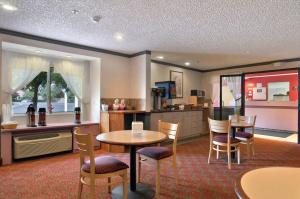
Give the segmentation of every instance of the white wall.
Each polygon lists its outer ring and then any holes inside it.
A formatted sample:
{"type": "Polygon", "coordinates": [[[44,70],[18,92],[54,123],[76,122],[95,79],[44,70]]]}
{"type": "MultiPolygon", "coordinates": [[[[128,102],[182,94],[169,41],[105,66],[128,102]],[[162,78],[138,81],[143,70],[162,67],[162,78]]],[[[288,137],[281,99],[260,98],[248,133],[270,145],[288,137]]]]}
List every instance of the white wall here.
{"type": "MultiPolygon", "coordinates": [[[[128,58],[86,50],[49,43],[33,40],[4,34],[0,34],[0,43],[7,42],[47,49],[82,55],[94,57],[101,59],[101,77],[99,71],[93,75],[94,80],[97,76],[100,82],[101,92],[101,97],[107,98],[122,97],[127,98],[131,97],[130,80],[128,77],[130,73],[129,66],[129,60],[128,58]]],[[[48,122],[60,122],[73,121],[73,115],[57,116],[48,116],[48,122]]],[[[18,120],[23,123],[25,123],[25,118],[19,117],[14,119],[18,120]]],[[[93,118],[86,118],[91,119],[95,118],[95,115],[88,113],[87,115],[93,118]]],[[[93,104],[96,104],[96,101],[93,101],[93,104]]],[[[0,54],[2,54],[2,50],[1,49],[0,54]]],[[[98,104],[100,105],[100,98],[98,104]]],[[[93,84],[93,82],[90,83],[93,84]]]]}
{"type": "Polygon", "coordinates": [[[188,103],[188,96],[190,96],[191,90],[194,89],[201,89],[202,87],[201,85],[202,73],[195,71],[180,68],[176,67],[163,65],[155,63],[151,63],[151,86],[153,87],[155,86],[155,82],[164,81],[170,81],[170,70],[178,71],[183,72],[183,98],[173,99],[173,104],[186,103],[188,103]]]}

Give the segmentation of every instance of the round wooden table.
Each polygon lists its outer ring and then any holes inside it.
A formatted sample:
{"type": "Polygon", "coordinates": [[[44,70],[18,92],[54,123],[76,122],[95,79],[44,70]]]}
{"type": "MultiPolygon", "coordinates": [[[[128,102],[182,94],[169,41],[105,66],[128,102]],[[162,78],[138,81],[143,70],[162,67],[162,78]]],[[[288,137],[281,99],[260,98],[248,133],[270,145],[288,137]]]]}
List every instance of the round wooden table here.
{"type": "MultiPolygon", "coordinates": [[[[152,188],[141,183],[136,184],[136,146],[142,146],[152,144],[159,143],[167,139],[167,136],[163,133],[155,131],[149,131],[145,130],[139,131],[125,130],[120,131],[115,131],[107,133],[103,133],[97,136],[96,139],[101,142],[109,144],[126,145],[130,147],[130,188],[128,194],[128,198],[153,198],[156,192],[152,188]]],[[[112,193],[114,198],[123,198],[122,186],[118,186],[120,187],[115,188],[112,193]]]]}
{"type": "Polygon", "coordinates": [[[300,199],[300,168],[292,167],[268,167],[266,168],[256,169],[246,172],[239,176],[235,183],[235,191],[239,199],[245,199],[252,198],[257,199],[266,199],[270,198],[275,199],[280,199],[284,198],[293,199],[300,199]]]}

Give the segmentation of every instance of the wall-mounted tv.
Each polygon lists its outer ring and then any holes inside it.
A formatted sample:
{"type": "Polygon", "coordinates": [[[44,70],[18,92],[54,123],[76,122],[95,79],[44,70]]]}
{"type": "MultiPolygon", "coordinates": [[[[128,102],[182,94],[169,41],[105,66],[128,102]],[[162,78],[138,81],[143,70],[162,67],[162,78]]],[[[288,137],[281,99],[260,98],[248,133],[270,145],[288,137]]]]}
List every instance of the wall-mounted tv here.
{"type": "Polygon", "coordinates": [[[163,81],[161,82],[155,82],[155,87],[160,88],[164,88],[165,92],[163,96],[161,97],[164,99],[172,99],[176,98],[176,85],[175,81],[163,81]]]}

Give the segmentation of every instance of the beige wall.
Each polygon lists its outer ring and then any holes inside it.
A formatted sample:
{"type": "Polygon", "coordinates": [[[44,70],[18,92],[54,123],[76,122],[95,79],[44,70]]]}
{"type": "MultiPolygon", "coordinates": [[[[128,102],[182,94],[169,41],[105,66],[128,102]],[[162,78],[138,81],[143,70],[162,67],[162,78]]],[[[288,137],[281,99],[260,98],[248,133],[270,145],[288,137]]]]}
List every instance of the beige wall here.
{"type": "Polygon", "coordinates": [[[178,71],[183,72],[183,98],[175,99],[173,101],[174,104],[181,103],[188,103],[188,96],[190,96],[190,93],[192,89],[201,89],[201,80],[203,76],[200,72],[189,70],[184,69],[176,67],[163,65],[155,63],[151,63],[151,86],[153,87],[155,84],[155,82],[164,81],[169,81],[170,79],[170,70],[178,71]]]}

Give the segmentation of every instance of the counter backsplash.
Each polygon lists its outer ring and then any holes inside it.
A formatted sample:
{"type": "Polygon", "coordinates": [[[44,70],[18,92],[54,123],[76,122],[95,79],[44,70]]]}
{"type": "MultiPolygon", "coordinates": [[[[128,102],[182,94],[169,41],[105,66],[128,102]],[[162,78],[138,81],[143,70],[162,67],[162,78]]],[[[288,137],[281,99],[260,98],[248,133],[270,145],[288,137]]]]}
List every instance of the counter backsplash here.
{"type": "MultiPolygon", "coordinates": [[[[119,100],[124,99],[125,99],[125,101],[126,107],[136,110],[144,110],[145,108],[146,102],[145,104],[145,99],[135,98],[118,98],[119,100]]],[[[100,103],[102,104],[106,104],[111,105],[115,102],[113,101],[117,98],[101,98],[100,103]]]]}

